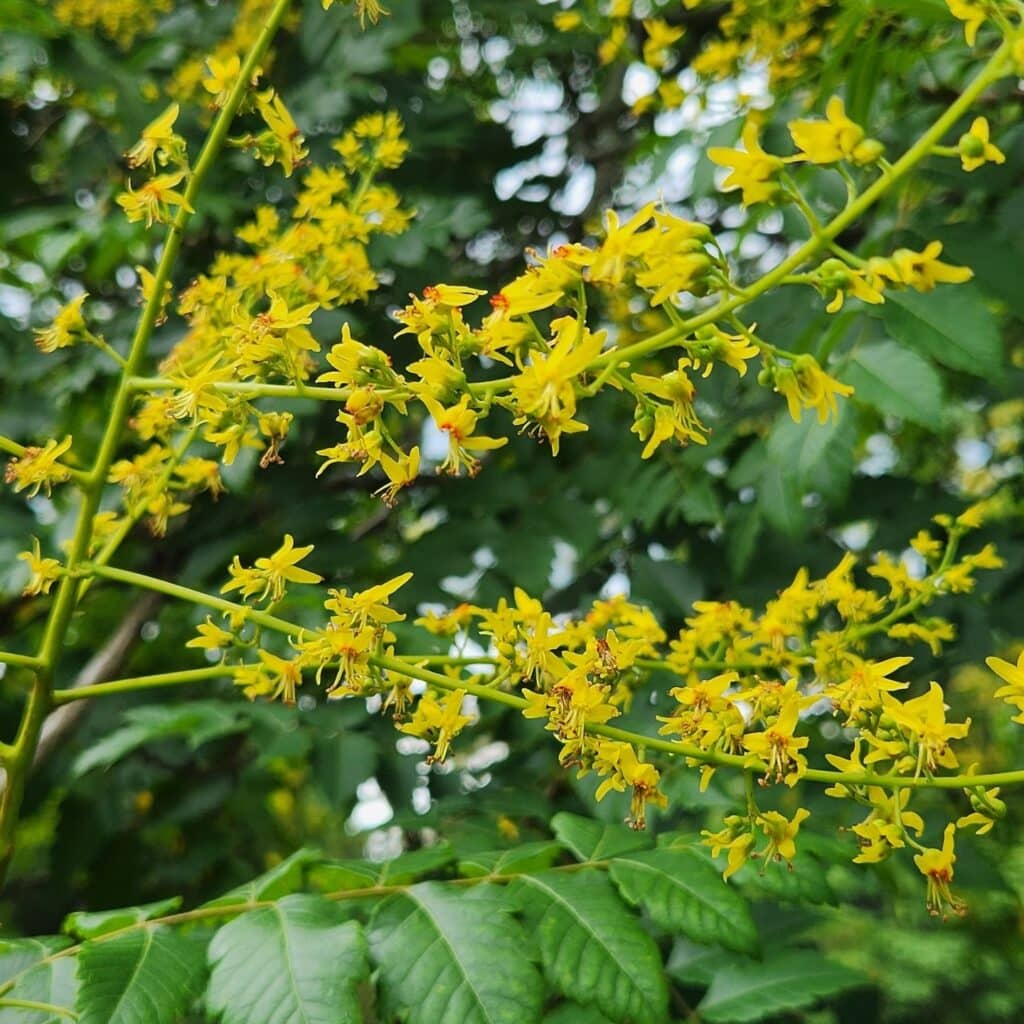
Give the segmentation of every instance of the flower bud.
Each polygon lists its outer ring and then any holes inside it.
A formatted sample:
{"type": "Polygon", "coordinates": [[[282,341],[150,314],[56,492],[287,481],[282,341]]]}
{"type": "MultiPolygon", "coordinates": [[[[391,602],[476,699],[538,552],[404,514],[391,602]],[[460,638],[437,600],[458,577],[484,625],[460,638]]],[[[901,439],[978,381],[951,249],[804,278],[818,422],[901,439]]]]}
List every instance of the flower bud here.
{"type": "Polygon", "coordinates": [[[853,162],[861,166],[872,164],[878,161],[884,154],[884,146],[879,140],[868,138],[860,142],[854,149],[852,155],[853,162]]]}

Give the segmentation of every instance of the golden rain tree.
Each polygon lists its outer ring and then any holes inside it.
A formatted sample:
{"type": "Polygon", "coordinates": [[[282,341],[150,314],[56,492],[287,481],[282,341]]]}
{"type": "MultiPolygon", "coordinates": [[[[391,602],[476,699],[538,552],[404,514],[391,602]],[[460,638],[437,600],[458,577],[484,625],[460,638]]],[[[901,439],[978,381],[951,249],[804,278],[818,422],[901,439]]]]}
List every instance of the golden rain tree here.
{"type": "Polygon", "coordinates": [[[4,482],[0,848],[9,937],[0,941],[0,1022],[617,1022],[786,1020],[817,1003],[814,1020],[1019,1019],[1018,953],[994,952],[1019,919],[1024,698],[1021,608],[1024,419],[1019,178],[1024,7],[1014,0],[527,2],[83,2],[7,3],[0,70],[7,127],[16,143],[0,225],[4,482]]]}

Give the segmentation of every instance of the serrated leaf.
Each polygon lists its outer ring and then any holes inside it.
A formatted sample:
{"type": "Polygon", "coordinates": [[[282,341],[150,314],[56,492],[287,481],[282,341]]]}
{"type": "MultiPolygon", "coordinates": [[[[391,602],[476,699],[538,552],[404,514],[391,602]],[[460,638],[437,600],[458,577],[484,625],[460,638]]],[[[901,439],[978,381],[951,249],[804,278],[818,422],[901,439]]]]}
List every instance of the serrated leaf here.
{"type": "Polygon", "coordinates": [[[503,891],[487,884],[463,892],[431,882],[416,885],[384,902],[373,915],[369,928],[370,950],[380,970],[384,1000],[398,1012],[407,1011],[409,1024],[529,1024],[539,1018],[544,994],[542,979],[531,960],[527,938],[512,914],[514,908],[503,891]]]}
{"type": "Polygon", "coordinates": [[[66,917],[62,926],[62,930],[81,939],[89,939],[141,922],[170,913],[181,905],[181,897],[173,897],[168,899],[148,904],[97,912],[75,911],[66,917]]]}
{"type": "Polygon", "coordinates": [[[377,865],[377,885],[400,885],[412,882],[428,874],[446,867],[455,861],[455,852],[449,843],[443,842],[435,845],[408,852],[377,865]]]}
{"type": "Polygon", "coordinates": [[[827,879],[825,866],[805,849],[799,849],[795,858],[788,865],[774,861],[762,862],[747,862],[734,877],[735,882],[745,894],[752,898],[763,898],[767,896],[783,902],[818,904],[836,904],[836,897],[827,879]]]}
{"type": "Polygon", "coordinates": [[[251,903],[276,899],[296,892],[303,887],[306,868],[320,861],[322,856],[318,851],[308,848],[300,848],[268,871],[254,879],[205,904],[206,907],[221,906],[234,906],[240,903],[251,903]]]}
{"type": "Polygon", "coordinates": [[[550,841],[542,841],[521,844],[508,850],[483,851],[470,854],[460,859],[458,863],[459,874],[468,877],[479,877],[489,875],[511,875],[548,869],[562,852],[562,847],[559,843],[550,841]]]}
{"type": "Polygon", "coordinates": [[[657,1024],[667,1020],[667,991],[660,954],[653,940],[621,900],[608,879],[594,870],[575,873],[551,871],[536,875],[525,875],[514,884],[531,931],[539,944],[545,975],[562,994],[579,1002],[593,1006],[614,1020],[627,1020],[635,1024],[657,1024]]]}
{"type": "Polygon", "coordinates": [[[309,874],[310,884],[321,892],[333,892],[369,888],[376,885],[380,866],[367,861],[357,860],[349,861],[330,861],[313,866],[309,874]]]}
{"type": "Polygon", "coordinates": [[[200,987],[204,972],[203,948],[189,938],[169,929],[149,927],[140,929],[103,941],[88,941],[78,954],[78,977],[80,985],[76,1005],[80,1024],[175,1024],[184,1013],[200,987]]]}
{"type": "Polygon", "coordinates": [[[844,380],[855,388],[854,398],[875,408],[883,413],[907,419],[936,431],[941,427],[943,416],[943,387],[941,378],[933,366],[918,354],[893,342],[880,342],[862,346],[852,358],[844,374],[844,380]]]}
{"type": "Polygon", "coordinates": [[[608,859],[626,851],[648,848],[652,845],[650,838],[645,833],[632,830],[623,825],[605,823],[566,812],[560,812],[551,819],[551,827],[558,841],[581,861],[608,859]]]}
{"type": "Polygon", "coordinates": [[[343,920],[338,907],[318,896],[298,894],[285,897],[271,906],[252,910],[220,928],[209,945],[211,973],[206,999],[210,1013],[223,1024],[360,1024],[363,1018],[356,988],[368,975],[365,939],[357,922],[343,920]]]}
{"type": "Polygon", "coordinates": [[[757,932],[746,900],[724,880],[715,868],[686,849],[659,849],[625,854],[613,860],[610,868],[611,876],[624,897],[634,905],[641,904],[658,925],[672,933],[681,933],[698,942],[717,945],[742,953],[755,954],[759,946],[757,932]]]}
{"type": "MultiPolygon", "coordinates": [[[[75,1006],[78,987],[76,956],[60,957],[48,963],[40,963],[26,971],[5,995],[10,998],[62,1007],[72,1010],[75,1006]]],[[[0,1024],[67,1024],[68,1016],[44,1011],[36,1011],[10,1007],[0,1007],[0,1024]]]]}
{"type": "Polygon", "coordinates": [[[64,936],[43,936],[28,939],[0,940],[0,983],[3,983],[20,974],[42,959],[71,945],[71,940],[64,936]]]}
{"type": "Polygon", "coordinates": [[[949,367],[983,377],[997,376],[1002,360],[1002,341],[997,320],[989,310],[979,289],[971,284],[953,287],[940,287],[927,294],[894,291],[887,294],[885,304],[879,307],[884,321],[892,337],[907,346],[949,367]]]}
{"type": "Polygon", "coordinates": [[[771,1018],[783,1012],[803,1008],[822,998],[864,983],[861,975],[841,965],[826,961],[818,951],[800,950],[780,954],[761,963],[729,965],[715,975],[710,987],[697,1009],[699,1016],[710,1024],[744,1024],[771,1018]]]}

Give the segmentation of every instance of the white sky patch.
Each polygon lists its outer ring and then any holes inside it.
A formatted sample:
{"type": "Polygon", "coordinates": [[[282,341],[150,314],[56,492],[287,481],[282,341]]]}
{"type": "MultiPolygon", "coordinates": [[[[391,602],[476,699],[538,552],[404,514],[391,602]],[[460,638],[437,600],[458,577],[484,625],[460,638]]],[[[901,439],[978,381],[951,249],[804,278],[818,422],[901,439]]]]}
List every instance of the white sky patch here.
{"type": "Polygon", "coordinates": [[[838,532],[839,541],[849,550],[855,552],[863,551],[870,541],[875,529],[874,524],[864,521],[860,521],[846,526],[838,532]]]}
{"type": "Polygon", "coordinates": [[[561,589],[569,585],[575,577],[578,553],[574,546],[560,538],[555,538],[553,543],[554,553],[549,570],[548,583],[552,588],[561,589]]]}
{"type": "Polygon", "coordinates": [[[607,600],[619,596],[629,597],[631,590],[631,582],[628,575],[622,571],[616,571],[606,580],[600,591],[600,598],[607,600]]]}
{"type": "Polygon", "coordinates": [[[394,813],[391,805],[376,779],[371,777],[357,786],[357,803],[345,825],[350,832],[357,833],[376,829],[390,821],[394,813]]]}
{"type": "Polygon", "coordinates": [[[858,467],[859,472],[870,477],[880,477],[889,472],[896,464],[898,460],[898,452],[892,438],[885,434],[874,434],[867,438],[865,445],[866,456],[862,459],[858,467]]]}
{"type": "Polygon", "coordinates": [[[982,440],[969,438],[962,438],[956,442],[955,450],[962,469],[966,471],[973,471],[983,468],[990,462],[993,451],[991,446],[982,440]]]}

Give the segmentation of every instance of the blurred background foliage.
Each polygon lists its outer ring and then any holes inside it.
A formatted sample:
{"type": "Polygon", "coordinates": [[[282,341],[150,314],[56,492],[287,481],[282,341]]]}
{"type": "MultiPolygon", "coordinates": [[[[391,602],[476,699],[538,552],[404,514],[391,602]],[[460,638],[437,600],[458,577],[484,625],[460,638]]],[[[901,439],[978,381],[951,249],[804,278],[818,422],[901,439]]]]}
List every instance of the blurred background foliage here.
{"type": "MultiPolygon", "coordinates": [[[[232,555],[267,554],[285,531],[316,547],[316,566],[332,585],[360,589],[407,569],[416,573],[398,603],[410,616],[428,606],[494,602],[518,584],[559,612],[619,591],[651,606],[671,633],[697,598],[764,602],[803,565],[821,575],[846,551],[899,553],[931,516],[1005,487],[1020,503],[1024,436],[1024,188],[1024,132],[1019,94],[1010,83],[986,94],[984,112],[1007,162],[965,176],[954,161],[932,160],[841,240],[863,256],[940,239],[950,260],[974,268],[973,284],[828,315],[812,290],[777,289],[751,311],[762,336],[795,351],[832,352],[832,372],[852,381],[865,346],[886,345],[882,377],[859,372],[857,394],[830,425],[793,424],[765,390],[716,375],[701,388],[702,418],[715,428],[707,448],[662,449],[642,463],[627,406],[606,395],[586,409],[590,430],[565,441],[558,461],[528,437],[515,438],[474,480],[424,477],[392,512],[370,494],[375,484],[337,470],[314,482],[320,439],[332,435],[332,409],[296,403],[284,464],[261,471],[246,453],[226,473],[227,495],[200,505],[159,544],[140,531],[122,548],[119,563],[212,590],[232,555]]],[[[350,120],[373,109],[397,109],[407,127],[411,156],[392,181],[418,214],[407,234],[373,243],[382,286],[366,305],[318,316],[313,331],[328,344],[346,319],[357,336],[407,356],[390,315],[407,294],[439,280],[495,289],[520,269],[524,249],[586,238],[607,206],[628,209],[659,196],[676,212],[710,224],[734,260],[756,273],[804,237],[804,225],[764,205],[747,210],[717,192],[706,146],[734,142],[748,108],[760,110],[770,133],[840,90],[853,116],[897,154],[956,96],[971,71],[960,28],[940,0],[759,5],[782,23],[800,7],[817,42],[793,78],[773,78],[758,61],[720,80],[697,77],[689,63],[718,36],[727,6],[660,5],[661,16],[687,29],[663,75],[688,94],[674,109],[643,108],[657,80],[628,54],[602,66],[596,51],[609,20],[586,4],[587,22],[560,32],[552,24],[563,4],[502,0],[391,0],[389,16],[373,29],[305,0],[302,16],[278,41],[268,75],[307,136],[314,161],[350,120]]],[[[427,768],[418,747],[363,707],[303,697],[297,710],[245,702],[225,683],[95,702],[39,766],[30,784],[17,857],[0,918],[12,933],[54,932],[68,911],[148,902],[176,892],[197,903],[266,869],[302,845],[374,860],[447,842],[463,853],[547,837],[554,811],[621,818],[615,798],[594,806],[589,789],[558,768],[551,740],[529,722],[490,708],[447,765],[427,768]]],[[[183,0],[158,6],[132,41],[70,25],[37,0],[0,0],[0,433],[28,443],[71,432],[88,447],[101,433],[114,372],[94,350],[39,354],[30,333],[82,288],[111,342],[128,337],[137,314],[137,265],[151,263],[153,237],[114,208],[125,152],[171,93],[189,101],[188,67],[231,31],[237,4],[183,0]]],[[[1012,1021],[1024,1019],[1021,802],[1012,800],[1009,819],[984,841],[965,844],[957,872],[972,915],[942,927],[926,918],[917,874],[906,857],[867,870],[851,868],[852,838],[808,839],[795,873],[749,877],[763,931],[776,944],[820,949],[869,976],[871,984],[798,1016],[805,1021],[1012,1021]]],[[[994,770],[1024,763],[1024,749],[980,662],[1024,636],[1024,540],[1018,516],[986,530],[1008,564],[949,612],[959,636],[939,660],[915,648],[916,679],[941,678],[959,717],[973,714],[971,760],[994,770]]],[[[62,664],[64,686],[128,619],[134,640],[119,658],[118,676],[202,663],[181,646],[196,622],[195,610],[167,603],[142,609],[125,591],[97,587],[62,664]]],[[[179,286],[200,272],[257,204],[286,204],[290,182],[231,151],[220,161],[178,265],[179,286]]],[[[35,534],[53,545],[70,532],[70,511],[60,496],[27,501],[0,491],[0,635],[31,644],[41,625],[39,604],[22,600],[23,567],[14,557],[35,534]]],[[[680,768],[665,776],[673,802],[653,827],[700,829],[732,802],[735,781],[719,776],[704,795],[680,768]]],[[[669,966],[680,994],[699,989],[740,957],[678,942],[669,966]]],[[[628,719],[650,730],[670,681],[655,677],[628,719]]],[[[17,672],[0,681],[0,731],[11,734],[22,700],[17,672]]],[[[829,799],[807,789],[818,832],[843,825],[829,799]]],[[[640,0],[625,20],[637,48],[656,2],[640,0]]],[[[844,200],[821,173],[806,182],[822,211],[844,200]]],[[[183,329],[172,317],[155,338],[157,360],[183,329]]],[[[197,140],[207,119],[200,101],[182,115],[197,140]]],[[[423,633],[405,624],[399,641],[423,646],[423,633]]]]}

